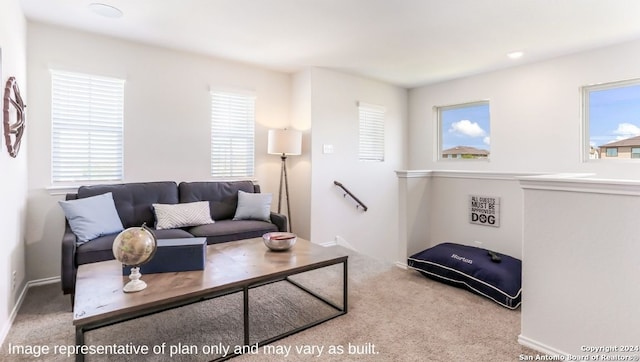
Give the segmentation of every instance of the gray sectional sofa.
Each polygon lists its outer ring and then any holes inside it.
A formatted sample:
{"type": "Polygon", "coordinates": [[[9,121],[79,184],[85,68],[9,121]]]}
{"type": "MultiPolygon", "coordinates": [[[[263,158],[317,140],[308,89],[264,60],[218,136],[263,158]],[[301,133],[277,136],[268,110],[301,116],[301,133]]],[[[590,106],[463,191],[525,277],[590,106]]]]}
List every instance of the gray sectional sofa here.
{"type": "MultiPolygon", "coordinates": [[[[182,182],[178,184],[172,181],[162,182],[128,183],[122,184],[81,186],[75,194],[66,194],[66,200],[75,200],[108,193],[112,193],[115,208],[124,228],[140,226],[144,223],[152,230],[158,239],[205,237],[208,244],[219,243],[262,236],[264,233],[276,231],[287,231],[287,220],[285,215],[270,212],[270,221],[254,220],[233,220],[238,203],[238,193],[242,191],[248,193],[259,193],[261,188],[250,181],[220,182],[182,182]],[[197,202],[208,200],[211,218],[215,223],[187,227],[157,230],[154,226],[156,222],[152,204],[173,204],[197,202]]],[[[78,265],[114,259],[112,245],[117,233],[101,236],[86,242],[81,242],[73,232],[67,219],[62,242],[62,258],[61,273],[62,289],[64,294],[71,294],[72,302],[78,265]]]]}

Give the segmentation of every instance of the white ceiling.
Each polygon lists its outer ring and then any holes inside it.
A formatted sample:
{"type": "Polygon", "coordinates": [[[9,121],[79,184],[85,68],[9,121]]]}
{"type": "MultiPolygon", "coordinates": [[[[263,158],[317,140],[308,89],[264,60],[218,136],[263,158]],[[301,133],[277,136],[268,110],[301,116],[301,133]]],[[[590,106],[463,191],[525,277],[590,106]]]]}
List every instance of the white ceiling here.
{"type": "Polygon", "coordinates": [[[292,72],[311,66],[325,67],[365,76],[408,88],[554,57],[640,38],[640,1],[636,0],[20,0],[27,19],[56,24],[102,34],[249,63],[281,71],[292,72]],[[99,16],[89,10],[88,3],[100,2],[115,6],[124,12],[124,16],[116,19],[99,16]],[[520,60],[507,59],[506,53],[520,49],[526,53],[520,60]]]}

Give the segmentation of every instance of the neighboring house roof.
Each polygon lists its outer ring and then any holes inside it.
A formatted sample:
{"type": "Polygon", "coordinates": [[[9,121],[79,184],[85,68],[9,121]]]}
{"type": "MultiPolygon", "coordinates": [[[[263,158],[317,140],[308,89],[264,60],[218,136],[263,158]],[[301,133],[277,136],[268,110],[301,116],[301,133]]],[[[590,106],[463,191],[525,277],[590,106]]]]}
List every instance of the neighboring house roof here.
{"type": "Polygon", "coordinates": [[[640,136],[635,136],[637,137],[633,137],[617,141],[611,142],[607,144],[600,146],[601,147],[607,147],[605,148],[614,147],[633,147],[637,146],[640,147],[640,136]]]}
{"type": "Polygon", "coordinates": [[[489,155],[489,151],[483,149],[479,149],[474,147],[466,146],[457,146],[452,148],[441,151],[443,155],[474,155],[487,156],[489,155]]]}

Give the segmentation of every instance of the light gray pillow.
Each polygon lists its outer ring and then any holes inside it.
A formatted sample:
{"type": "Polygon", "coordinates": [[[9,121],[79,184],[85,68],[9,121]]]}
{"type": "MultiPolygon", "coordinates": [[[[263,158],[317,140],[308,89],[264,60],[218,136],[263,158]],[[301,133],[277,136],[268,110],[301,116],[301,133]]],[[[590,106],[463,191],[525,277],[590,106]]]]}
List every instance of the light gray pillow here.
{"type": "Polygon", "coordinates": [[[238,193],[238,203],[235,215],[233,220],[258,220],[270,222],[270,210],[272,198],[272,193],[249,193],[239,190],[238,193]]]}
{"type": "Polygon", "coordinates": [[[113,193],[109,192],[101,195],[65,201],[59,201],[59,204],[62,208],[69,223],[71,229],[78,239],[79,244],[92,240],[100,236],[116,233],[123,230],[123,226],[116,209],[112,194],[113,193]]]}
{"type": "Polygon", "coordinates": [[[214,223],[210,214],[209,201],[201,201],[197,202],[172,204],[152,204],[153,209],[156,217],[156,223],[155,227],[159,230],[201,225],[214,223]]]}

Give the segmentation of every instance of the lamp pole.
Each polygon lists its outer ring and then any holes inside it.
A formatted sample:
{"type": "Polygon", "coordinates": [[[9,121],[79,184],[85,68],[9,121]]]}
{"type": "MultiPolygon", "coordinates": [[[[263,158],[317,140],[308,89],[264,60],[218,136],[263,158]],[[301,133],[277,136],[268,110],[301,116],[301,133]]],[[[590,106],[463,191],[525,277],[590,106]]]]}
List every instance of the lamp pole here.
{"type": "Polygon", "coordinates": [[[277,210],[279,214],[281,212],[281,208],[283,180],[284,178],[285,194],[286,192],[287,211],[289,227],[289,232],[292,232],[291,210],[290,207],[289,194],[287,173],[286,162],[287,156],[283,153],[281,156],[281,168],[279,190],[278,208],[277,210]]]}

